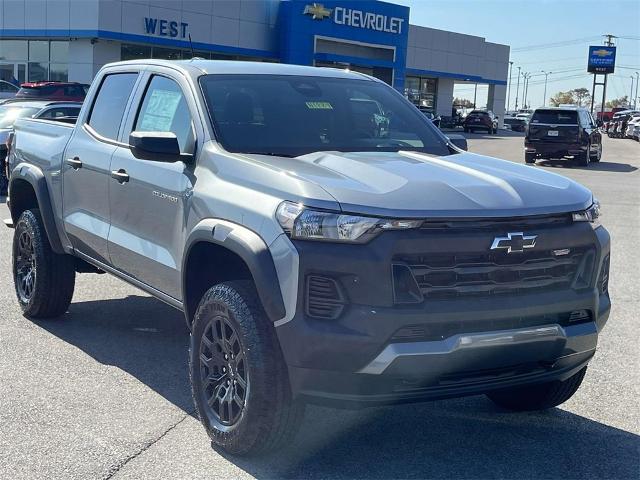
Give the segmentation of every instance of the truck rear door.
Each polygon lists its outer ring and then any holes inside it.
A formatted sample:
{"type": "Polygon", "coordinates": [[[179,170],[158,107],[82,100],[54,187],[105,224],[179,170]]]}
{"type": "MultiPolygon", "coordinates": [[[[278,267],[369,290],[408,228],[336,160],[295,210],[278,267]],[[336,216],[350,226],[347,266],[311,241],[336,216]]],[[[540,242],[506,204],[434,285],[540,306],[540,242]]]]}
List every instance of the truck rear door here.
{"type": "Polygon", "coordinates": [[[112,159],[111,168],[116,176],[110,183],[111,229],[109,235],[109,255],[114,267],[161,292],[180,300],[182,255],[186,236],[185,230],[190,197],[195,179],[193,172],[194,165],[179,161],[172,163],[136,158],[126,144],[131,131],[158,132],[172,132],[177,136],[182,153],[193,153],[195,146],[194,119],[197,119],[193,95],[189,95],[189,87],[181,76],[171,70],[157,67],[154,73],[145,73],[135,97],[121,140],[122,145],[117,147],[112,159]]]}
{"type": "Polygon", "coordinates": [[[578,112],[573,110],[547,109],[549,110],[539,109],[534,112],[529,124],[528,140],[533,142],[538,141],[552,143],[577,143],[579,139],[580,128],[579,123],[578,112]]]}
{"type": "Polygon", "coordinates": [[[99,88],[89,109],[85,109],[78,120],[76,128],[64,154],[63,175],[63,220],[67,234],[74,248],[79,252],[104,263],[109,263],[107,240],[110,222],[109,191],[111,157],[117,147],[118,132],[137,79],[137,72],[109,73],[101,79],[99,88]]]}

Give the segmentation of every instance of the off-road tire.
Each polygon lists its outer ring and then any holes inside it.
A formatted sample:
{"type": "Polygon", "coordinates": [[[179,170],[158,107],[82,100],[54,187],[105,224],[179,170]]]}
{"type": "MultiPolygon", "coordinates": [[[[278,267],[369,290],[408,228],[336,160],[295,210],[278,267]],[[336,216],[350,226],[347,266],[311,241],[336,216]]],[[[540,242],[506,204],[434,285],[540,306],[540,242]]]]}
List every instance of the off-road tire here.
{"type": "Polygon", "coordinates": [[[602,155],[602,145],[600,142],[598,150],[595,156],[593,157],[591,157],[590,161],[595,163],[600,162],[602,155]]]}
{"type": "MultiPolygon", "coordinates": [[[[219,284],[212,287],[205,293],[195,313],[190,342],[189,364],[193,399],[199,417],[212,441],[212,445],[234,455],[256,455],[277,449],[288,442],[297,432],[304,413],[304,403],[293,400],[287,370],[273,324],[265,314],[254,286],[251,281],[234,281],[219,284]],[[221,419],[208,404],[207,399],[219,395],[220,390],[212,396],[210,388],[215,392],[216,386],[203,386],[203,378],[212,374],[209,366],[203,367],[201,363],[201,351],[204,335],[215,335],[209,326],[221,320],[227,320],[237,335],[246,363],[245,369],[248,373],[246,399],[235,424],[226,426],[221,423],[221,419]]],[[[234,373],[231,367],[226,371],[234,373]]]]}
{"type": "Polygon", "coordinates": [[[486,394],[495,404],[506,409],[517,411],[526,411],[550,409],[563,403],[573,396],[581,385],[586,372],[586,366],[578,372],[564,381],[555,381],[527,386],[504,389],[486,394]]]}
{"type": "Polygon", "coordinates": [[[525,162],[528,164],[535,164],[536,160],[536,157],[534,153],[525,153],[525,162]]]}
{"type": "Polygon", "coordinates": [[[52,250],[38,209],[30,209],[23,212],[16,224],[14,235],[12,252],[13,262],[12,266],[15,290],[17,298],[24,315],[30,318],[57,318],[66,312],[72,299],[75,283],[75,263],[72,256],[64,254],[56,254],[52,250]],[[24,242],[27,237],[31,243],[31,260],[33,274],[29,288],[25,288],[20,279],[19,270],[24,255],[21,255],[20,242],[24,242]],[[30,295],[24,295],[27,290],[30,295]]]}

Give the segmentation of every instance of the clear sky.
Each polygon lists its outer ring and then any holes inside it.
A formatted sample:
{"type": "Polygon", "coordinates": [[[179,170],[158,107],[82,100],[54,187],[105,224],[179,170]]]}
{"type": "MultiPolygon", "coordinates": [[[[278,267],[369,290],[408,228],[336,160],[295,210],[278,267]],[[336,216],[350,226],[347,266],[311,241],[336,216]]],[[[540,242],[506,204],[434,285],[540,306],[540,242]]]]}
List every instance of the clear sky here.
{"type": "MultiPolygon", "coordinates": [[[[608,78],[607,100],[630,94],[631,76],[640,71],[640,0],[388,0],[395,3],[411,6],[410,20],[413,24],[484,37],[487,41],[509,45],[511,49],[511,59],[514,63],[513,68],[510,102],[513,109],[518,65],[522,72],[530,72],[534,75],[530,81],[529,96],[532,106],[540,106],[543,102],[544,76],[542,70],[553,72],[548,77],[547,98],[554,93],[580,87],[592,88],[592,75],[586,73],[586,66],[588,46],[602,44],[602,34],[611,34],[622,37],[633,37],[616,39],[617,52],[615,73],[608,78]],[[546,48],[533,48],[542,45],[546,48]]],[[[474,89],[473,85],[459,85],[454,92],[456,96],[473,99],[474,89]]],[[[486,88],[478,88],[478,105],[486,101],[486,88]]],[[[596,99],[601,98],[601,90],[596,90],[596,99]]]]}

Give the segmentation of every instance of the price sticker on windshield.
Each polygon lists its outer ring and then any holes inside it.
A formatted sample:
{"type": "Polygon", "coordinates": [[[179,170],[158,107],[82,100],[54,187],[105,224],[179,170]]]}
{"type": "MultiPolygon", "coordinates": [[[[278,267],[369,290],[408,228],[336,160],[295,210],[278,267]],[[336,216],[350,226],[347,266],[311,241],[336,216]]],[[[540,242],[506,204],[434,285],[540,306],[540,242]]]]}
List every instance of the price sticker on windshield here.
{"type": "Polygon", "coordinates": [[[333,109],[332,105],[328,102],[314,101],[308,101],[310,102],[306,102],[306,104],[307,108],[311,109],[315,109],[326,110],[333,109]]]}

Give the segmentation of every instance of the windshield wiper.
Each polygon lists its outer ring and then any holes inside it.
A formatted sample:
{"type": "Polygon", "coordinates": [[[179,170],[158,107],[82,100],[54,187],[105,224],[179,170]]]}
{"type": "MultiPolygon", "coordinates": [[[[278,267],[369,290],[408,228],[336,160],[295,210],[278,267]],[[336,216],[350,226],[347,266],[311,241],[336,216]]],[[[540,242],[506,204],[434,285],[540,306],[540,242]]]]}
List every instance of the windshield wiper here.
{"type": "Polygon", "coordinates": [[[297,155],[290,154],[279,152],[268,152],[254,151],[250,151],[248,152],[241,152],[239,153],[250,154],[264,155],[271,156],[276,156],[280,157],[293,158],[297,157],[297,155]]]}

